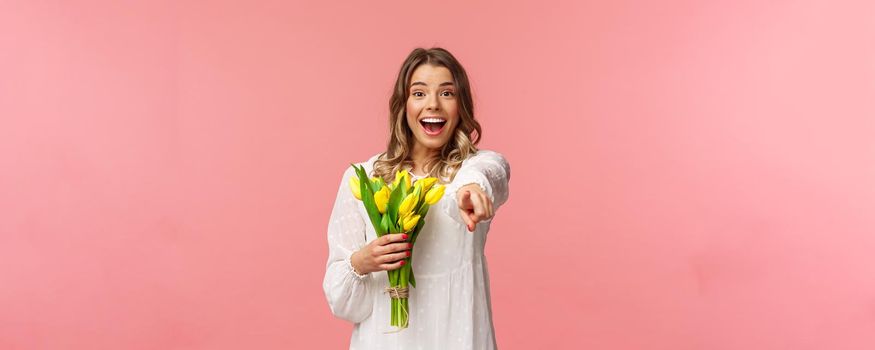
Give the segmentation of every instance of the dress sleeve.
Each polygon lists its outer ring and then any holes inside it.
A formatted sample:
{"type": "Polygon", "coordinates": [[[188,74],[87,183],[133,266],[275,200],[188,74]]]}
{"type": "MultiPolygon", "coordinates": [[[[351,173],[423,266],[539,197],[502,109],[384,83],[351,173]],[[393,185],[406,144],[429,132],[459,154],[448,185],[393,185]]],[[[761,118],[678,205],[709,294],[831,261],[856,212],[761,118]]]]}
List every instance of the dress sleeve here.
{"type": "MultiPolygon", "coordinates": [[[[445,193],[450,196],[449,200],[441,201],[443,209],[448,215],[462,225],[466,225],[459,212],[459,206],[457,200],[457,193],[460,188],[469,184],[478,184],[493,203],[494,214],[497,215],[499,207],[505,203],[509,196],[509,190],[510,168],[509,164],[503,155],[497,152],[488,150],[480,150],[473,156],[465,161],[452,182],[447,187],[445,193]]],[[[482,222],[491,222],[494,217],[482,222]]]]}
{"type": "Polygon", "coordinates": [[[332,313],[337,317],[355,323],[363,322],[372,313],[373,305],[373,299],[368,282],[372,277],[370,273],[363,275],[357,274],[350,263],[350,255],[366,244],[366,223],[357,210],[358,201],[352,194],[348,185],[349,178],[355,175],[351,166],[344,173],[328,225],[328,235],[329,255],[322,287],[332,313]]]}

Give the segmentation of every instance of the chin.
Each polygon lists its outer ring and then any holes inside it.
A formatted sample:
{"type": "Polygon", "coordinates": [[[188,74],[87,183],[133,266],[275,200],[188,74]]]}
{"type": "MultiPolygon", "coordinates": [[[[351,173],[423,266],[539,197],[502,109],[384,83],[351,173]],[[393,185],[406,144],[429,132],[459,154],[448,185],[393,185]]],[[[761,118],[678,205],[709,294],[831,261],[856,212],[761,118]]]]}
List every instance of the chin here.
{"type": "Polygon", "coordinates": [[[445,145],[447,141],[445,140],[439,140],[441,141],[433,140],[424,140],[420,139],[419,142],[427,148],[430,149],[440,149],[445,145]]]}
{"type": "Polygon", "coordinates": [[[425,146],[430,149],[440,149],[447,143],[445,142],[442,143],[438,142],[427,142],[429,143],[424,143],[425,146]]]}

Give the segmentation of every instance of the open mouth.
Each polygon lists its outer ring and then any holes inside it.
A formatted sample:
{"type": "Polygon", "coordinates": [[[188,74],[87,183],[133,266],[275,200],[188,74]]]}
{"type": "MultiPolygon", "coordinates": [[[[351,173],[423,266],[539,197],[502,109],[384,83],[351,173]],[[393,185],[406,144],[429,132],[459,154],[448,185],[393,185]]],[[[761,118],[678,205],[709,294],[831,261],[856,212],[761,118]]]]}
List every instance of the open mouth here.
{"type": "Polygon", "coordinates": [[[435,136],[441,134],[442,131],[447,122],[445,119],[441,118],[428,117],[420,120],[420,123],[425,133],[430,136],[435,136]]]}

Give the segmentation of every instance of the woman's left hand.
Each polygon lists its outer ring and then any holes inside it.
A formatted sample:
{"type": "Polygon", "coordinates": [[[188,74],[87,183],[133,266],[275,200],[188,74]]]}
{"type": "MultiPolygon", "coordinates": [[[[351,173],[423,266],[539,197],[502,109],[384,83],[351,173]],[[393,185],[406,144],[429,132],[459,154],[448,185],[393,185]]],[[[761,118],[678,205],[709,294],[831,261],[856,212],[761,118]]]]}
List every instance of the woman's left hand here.
{"type": "Polygon", "coordinates": [[[473,232],[478,222],[492,218],[494,214],[492,202],[483,190],[476,184],[469,184],[460,188],[457,193],[457,203],[459,203],[460,215],[467,224],[468,231],[473,232]]]}

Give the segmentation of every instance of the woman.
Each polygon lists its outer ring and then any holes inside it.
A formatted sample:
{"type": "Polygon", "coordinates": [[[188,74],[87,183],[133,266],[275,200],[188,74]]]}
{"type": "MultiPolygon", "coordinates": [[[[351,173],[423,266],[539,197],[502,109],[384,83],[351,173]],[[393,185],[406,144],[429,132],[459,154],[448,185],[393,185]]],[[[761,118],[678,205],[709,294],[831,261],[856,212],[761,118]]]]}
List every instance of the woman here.
{"type": "Polygon", "coordinates": [[[361,163],[370,176],[381,176],[387,183],[393,180],[397,171],[408,171],[414,180],[431,175],[447,186],[445,194],[430,210],[413,252],[412,264],[418,286],[409,290],[409,328],[390,334],[390,297],[382,292],[388,284],[386,270],[398,269],[412,253],[405,234],[388,234],[377,239],[363,206],[353,196],[346,182],[355,174],[350,166],[343,175],[328,227],[329,256],[323,286],[328,303],[334,315],[355,324],[350,349],[492,349],[496,348],[492,318],[488,272],[484,251],[487,234],[494,213],[508,198],[509,164],[500,153],[476,148],[482,129],[474,118],[471,92],[465,70],[449,52],[440,48],[418,49],[412,51],[401,67],[390,102],[389,130],[390,134],[387,150],[361,163]]]}

